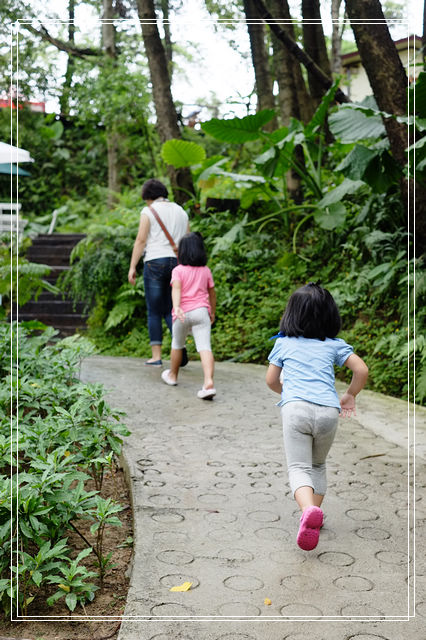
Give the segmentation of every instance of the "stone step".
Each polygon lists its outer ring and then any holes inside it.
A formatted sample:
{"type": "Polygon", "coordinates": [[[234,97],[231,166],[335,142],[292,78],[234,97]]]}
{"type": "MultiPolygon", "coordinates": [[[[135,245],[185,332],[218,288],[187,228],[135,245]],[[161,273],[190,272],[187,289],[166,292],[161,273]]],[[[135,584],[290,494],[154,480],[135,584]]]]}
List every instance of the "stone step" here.
{"type": "Polygon", "coordinates": [[[34,245],[40,246],[43,245],[57,246],[74,245],[87,236],[84,234],[40,234],[34,238],[32,242],[34,247],[34,245]]]}
{"type": "Polygon", "coordinates": [[[56,251],[49,250],[48,252],[45,248],[41,248],[44,250],[37,250],[37,248],[32,247],[28,250],[26,258],[30,261],[36,263],[46,264],[50,266],[70,266],[70,252],[65,250],[58,249],[58,247],[56,251]]]}
{"type": "MultiPolygon", "coordinates": [[[[86,328],[87,314],[83,314],[84,304],[80,303],[74,304],[71,300],[63,299],[62,294],[55,294],[44,290],[36,300],[31,300],[19,309],[18,315],[19,321],[26,321],[37,320],[58,330],[61,336],[73,335],[76,330],[86,328]]],[[[84,238],[86,234],[41,234],[34,238],[32,244],[27,253],[27,258],[32,262],[45,264],[51,267],[51,272],[44,279],[54,285],[59,275],[69,270],[70,266],[69,258],[72,250],[77,243],[84,238]]],[[[16,319],[16,309],[12,313],[12,319],[16,319]]]]}
{"type": "Polygon", "coordinates": [[[20,313],[45,314],[54,315],[75,314],[81,317],[84,307],[83,303],[73,303],[72,301],[59,299],[43,300],[38,299],[37,301],[31,301],[27,303],[20,308],[20,313]]]}
{"type": "Polygon", "coordinates": [[[20,309],[17,318],[15,310],[14,310],[11,316],[12,321],[19,318],[19,321],[26,321],[37,320],[48,326],[52,326],[58,329],[65,327],[84,328],[86,325],[87,316],[72,313],[68,314],[56,315],[44,313],[31,313],[23,312],[20,309]]]}

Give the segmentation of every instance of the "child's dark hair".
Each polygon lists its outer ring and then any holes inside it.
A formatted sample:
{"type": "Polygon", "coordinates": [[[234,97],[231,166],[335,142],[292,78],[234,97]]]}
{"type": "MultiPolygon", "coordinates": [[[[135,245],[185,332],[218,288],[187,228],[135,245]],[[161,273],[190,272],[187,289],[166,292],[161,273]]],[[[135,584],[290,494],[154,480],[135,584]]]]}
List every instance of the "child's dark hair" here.
{"type": "Polygon", "coordinates": [[[310,338],[322,340],[326,338],[335,338],[339,332],[341,327],[341,320],[338,308],[334,300],[329,291],[315,283],[312,282],[300,288],[293,293],[289,299],[280,324],[280,331],[289,337],[295,337],[302,336],[306,338],[310,338]]]}
{"type": "Polygon", "coordinates": [[[191,232],[184,235],[179,242],[178,251],[178,258],[179,264],[194,266],[205,266],[207,263],[207,256],[202,236],[199,232],[191,232]]]}
{"type": "Polygon", "coordinates": [[[165,185],[160,181],[156,179],[149,179],[143,184],[142,189],[142,200],[155,200],[160,197],[168,198],[168,191],[165,185]]]}

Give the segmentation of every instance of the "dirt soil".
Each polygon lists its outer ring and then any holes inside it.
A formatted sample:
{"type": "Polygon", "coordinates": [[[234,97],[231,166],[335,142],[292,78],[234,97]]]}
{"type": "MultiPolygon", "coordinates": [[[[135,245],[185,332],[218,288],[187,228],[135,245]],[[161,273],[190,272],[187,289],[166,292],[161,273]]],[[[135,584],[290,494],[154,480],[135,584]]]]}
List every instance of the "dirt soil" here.
{"type": "MultiPolygon", "coordinates": [[[[106,573],[103,586],[96,592],[94,601],[86,604],[83,608],[78,605],[72,614],[61,599],[50,608],[46,603],[46,598],[57,590],[56,586],[46,589],[42,597],[36,598],[29,607],[28,616],[42,616],[45,620],[38,622],[28,618],[18,622],[11,622],[0,618],[0,640],[20,639],[31,640],[113,640],[117,638],[121,622],[120,617],[124,612],[129,584],[130,563],[132,554],[133,521],[128,488],[122,470],[118,470],[113,477],[109,475],[105,477],[101,493],[104,498],[111,496],[123,506],[124,510],[117,514],[122,523],[122,527],[112,526],[106,528],[104,540],[104,553],[113,552],[112,559],[115,566],[106,573]],[[112,620],[90,620],[91,617],[112,616],[112,620]],[[60,616],[62,621],[46,619],[60,616]],[[87,616],[87,620],[76,619],[77,616],[87,616]]],[[[74,557],[87,546],[77,533],[70,531],[68,537],[68,544],[76,551],[71,555],[74,557]]],[[[91,543],[95,538],[90,533],[90,521],[76,521],[76,526],[91,543]]],[[[91,570],[97,571],[94,561],[95,557],[92,553],[81,563],[91,570]]],[[[94,577],[91,581],[100,586],[100,581],[94,577]]],[[[93,490],[93,486],[87,485],[87,490],[93,490]]]]}

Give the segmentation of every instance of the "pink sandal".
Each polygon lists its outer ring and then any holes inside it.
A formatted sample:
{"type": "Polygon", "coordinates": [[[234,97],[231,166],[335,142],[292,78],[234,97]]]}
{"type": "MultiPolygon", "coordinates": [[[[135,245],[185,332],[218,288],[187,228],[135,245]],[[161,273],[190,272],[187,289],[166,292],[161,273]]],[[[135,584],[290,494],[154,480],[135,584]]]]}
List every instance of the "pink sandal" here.
{"type": "Polygon", "coordinates": [[[300,525],[297,537],[297,543],[300,548],[304,550],[312,550],[317,546],[319,539],[320,529],[323,523],[323,512],[319,507],[311,506],[304,510],[300,519],[300,525]]]}

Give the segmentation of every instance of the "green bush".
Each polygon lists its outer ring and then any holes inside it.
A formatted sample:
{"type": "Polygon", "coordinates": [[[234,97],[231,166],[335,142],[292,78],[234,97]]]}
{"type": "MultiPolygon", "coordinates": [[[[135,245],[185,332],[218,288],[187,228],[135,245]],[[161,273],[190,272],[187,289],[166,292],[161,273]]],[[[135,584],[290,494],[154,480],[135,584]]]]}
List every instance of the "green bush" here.
{"type": "Polygon", "coordinates": [[[0,603],[7,616],[12,604],[20,615],[26,615],[29,607],[36,596],[43,595],[49,605],[62,596],[71,612],[77,606],[93,599],[98,586],[90,580],[97,575],[79,563],[93,551],[98,567],[100,584],[110,565],[110,555],[105,556],[102,544],[105,526],[121,524],[115,515],[122,507],[109,499],[103,500],[99,495],[105,471],[114,467],[121,450],[122,439],[130,433],[121,422],[123,413],[111,409],[105,401],[102,385],[81,383],[77,377],[82,358],[94,351],[90,342],[78,336],[57,340],[53,329],[47,329],[39,335],[32,335],[24,325],[2,323],[0,327],[0,374],[5,382],[0,395],[0,603]],[[70,529],[78,532],[78,519],[91,519],[94,544],[75,557],[68,543],[70,529]],[[84,487],[91,477],[97,490],[89,491],[84,487]],[[9,578],[9,568],[12,561],[13,578],[9,578]],[[52,593],[51,584],[57,584],[59,589],[52,593]]]}

